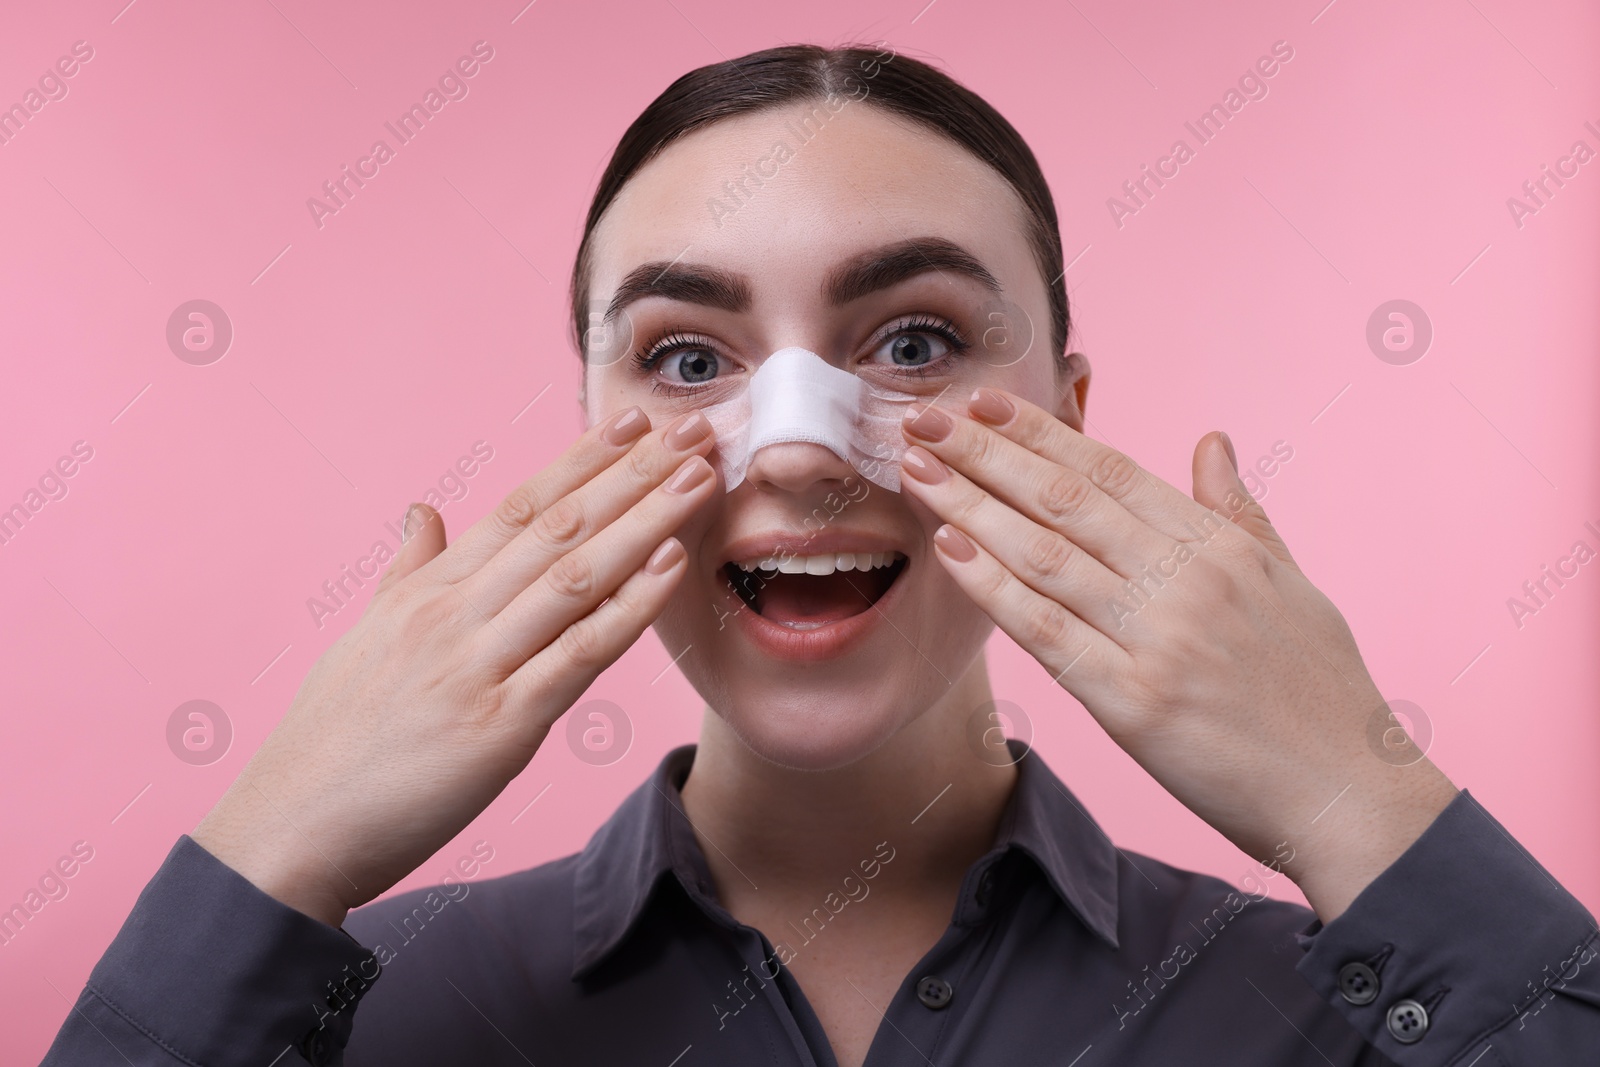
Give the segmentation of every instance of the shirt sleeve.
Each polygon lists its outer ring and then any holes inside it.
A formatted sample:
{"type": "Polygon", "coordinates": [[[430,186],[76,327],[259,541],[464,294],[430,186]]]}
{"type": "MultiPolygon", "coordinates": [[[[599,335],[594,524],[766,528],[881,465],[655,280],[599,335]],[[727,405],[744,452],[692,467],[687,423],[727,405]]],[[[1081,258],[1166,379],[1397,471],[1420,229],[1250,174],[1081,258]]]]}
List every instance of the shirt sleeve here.
{"type": "Polygon", "coordinates": [[[219,1067],[341,1063],[357,1002],[381,971],[376,958],[349,935],[275,900],[184,834],[141,893],[125,923],[95,967],[44,1060],[42,1067],[111,1064],[219,1067]]]}
{"type": "Polygon", "coordinates": [[[1592,1062],[1600,1046],[1600,936],[1593,916],[1540,865],[1467,791],[1462,790],[1414,843],[1358,895],[1347,911],[1325,925],[1315,920],[1296,936],[1305,952],[1296,969],[1367,1041],[1400,1067],[1500,1067],[1592,1062]]]}

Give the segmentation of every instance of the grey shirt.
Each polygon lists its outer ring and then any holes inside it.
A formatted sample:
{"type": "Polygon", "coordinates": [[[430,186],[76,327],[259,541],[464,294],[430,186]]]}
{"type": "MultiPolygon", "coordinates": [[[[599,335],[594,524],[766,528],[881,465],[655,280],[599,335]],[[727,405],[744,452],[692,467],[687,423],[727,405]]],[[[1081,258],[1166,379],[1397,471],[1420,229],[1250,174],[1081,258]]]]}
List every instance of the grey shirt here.
{"type": "MultiPolygon", "coordinates": [[[[1307,909],[1117,848],[1040,758],[1012,742],[1020,773],[991,849],[969,867],[949,926],[887,1002],[865,1063],[871,1067],[965,1064],[1071,1067],[1171,1064],[1443,1065],[1463,1066],[1600,1064],[1600,937],[1593,918],[1464,790],[1415,843],[1326,927],[1307,909]]],[[[674,748],[578,853],[517,873],[402,893],[354,911],[340,931],[273,900],[185,835],[179,839],[91,975],[44,1064],[347,1065],[809,1065],[835,1067],[825,1033],[785,963],[829,938],[832,916],[877,906],[872,883],[895,858],[896,841],[883,841],[808,913],[765,935],[721,908],[679,794],[696,746],[674,748]]]]}

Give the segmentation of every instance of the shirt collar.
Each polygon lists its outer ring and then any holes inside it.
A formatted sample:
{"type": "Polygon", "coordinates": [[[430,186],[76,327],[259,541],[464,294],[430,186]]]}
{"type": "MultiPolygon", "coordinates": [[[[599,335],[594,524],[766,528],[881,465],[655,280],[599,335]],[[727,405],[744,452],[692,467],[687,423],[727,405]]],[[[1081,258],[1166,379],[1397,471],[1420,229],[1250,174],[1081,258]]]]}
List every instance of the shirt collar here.
{"type": "MultiPolygon", "coordinates": [[[[669,750],[650,775],[596,832],[577,859],[574,888],[574,981],[598,967],[639,922],[662,875],[671,871],[689,896],[704,901],[715,899],[710,874],[681,803],[679,789],[689,772],[697,746],[689,743],[669,750]]],[[[1013,739],[1006,742],[1017,762],[1019,776],[1002,815],[993,848],[973,866],[987,865],[1015,848],[1032,858],[1063,903],[1095,934],[1112,948],[1117,948],[1118,878],[1117,850],[1101,828],[1035,752],[1023,742],[1013,739]]]]}
{"type": "Polygon", "coordinates": [[[1008,739],[1006,744],[1017,761],[1018,779],[997,832],[996,851],[1018,848],[1035,861],[1065,905],[1112,949],[1118,948],[1118,918],[1119,852],[1105,832],[1035,751],[1018,739],[1008,739]]]}

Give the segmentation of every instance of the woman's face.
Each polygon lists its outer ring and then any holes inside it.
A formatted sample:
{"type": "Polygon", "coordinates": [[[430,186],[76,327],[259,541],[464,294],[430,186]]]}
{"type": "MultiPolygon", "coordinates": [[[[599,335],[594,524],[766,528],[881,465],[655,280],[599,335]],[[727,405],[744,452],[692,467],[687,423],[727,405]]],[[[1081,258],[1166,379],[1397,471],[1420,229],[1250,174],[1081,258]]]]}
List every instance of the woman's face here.
{"type": "MultiPolygon", "coordinates": [[[[591,331],[583,397],[590,424],[637,403],[657,427],[741,389],[770,352],[797,345],[878,385],[960,407],[979,384],[1004,388],[1055,412],[1078,429],[1086,372],[1075,384],[1052,366],[1047,291],[1028,246],[1022,202],[1003,178],[960,146],[857,100],[838,98],[721,120],[676,141],[636,174],[610,206],[593,237],[590,323],[610,306],[625,280],[642,289],[606,329],[591,331]]],[[[688,551],[688,572],[654,628],[698,692],[756,753],[785,766],[822,770],[852,763],[931,710],[964,718],[975,687],[963,684],[994,624],[955,586],[931,551],[938,519],[908,496],[879,488],[822,445],[784,442],[757,451],[741,484],[716,498],[677,534],[688,551]],[[739,565],[784,555],[806,559],[813,574],[746,572],[739,565]]]]}

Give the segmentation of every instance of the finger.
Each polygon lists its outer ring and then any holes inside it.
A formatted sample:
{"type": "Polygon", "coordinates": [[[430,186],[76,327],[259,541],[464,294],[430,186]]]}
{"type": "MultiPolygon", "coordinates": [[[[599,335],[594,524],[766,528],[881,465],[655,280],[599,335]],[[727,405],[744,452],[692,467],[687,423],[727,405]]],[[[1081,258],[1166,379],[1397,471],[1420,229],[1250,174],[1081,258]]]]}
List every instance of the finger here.
{"type": "MultiPolygon", "coordinates": [[[[456,584],[463,594],[486,616],[494,617],[561,559],[611,525],[649,493],[675,474],[687,458],[706,455],[713,445],[713,431],[708,419],[698,410],[638,440],[635,445],[605,469],[564,496],[550,503],[532,523],[471,575],[456,584]]],[[[651,546],[672,529],[668,528],[653,535],[651,546]]],[[[710,470],[704,462],[697,469],[710,470]]]]}
{"type": "Polygon", "coordinates": [[[483,655],[509,675],[529,657],[558,639],[565,629],[587,615],[646,562],[649,552],[689,518],[692,512],[718,491],[714,469],[703,456],[691,455],[665,483],[648,494],[629,511],[579,547],[562,556],[506,606],[480,634],[483,655]]]}
{"type": "Polygon", "coordinates": [[[967,406],[972,415],[1026,450],[1080,472],[1129,512],[1164,535],[1177,540],[1192,539],[1205,511],[1194,500],[1117,450],[1089,438],[1050,413],[1013,393],[985,387],[975,391],[967,406]]]}
{"type": "Polygon", "coordinates": [[[1098,620],[1107,605],[1120,595],[1123,579],[1070,539],[1029,519],[958,472],[954,472],[920,446],[913,446],[904,454],[902,489],[993,555],[1007,570],[1034,591],[1062,605],[1082,618],[1098,620]]]}
{"type": "Polygon", "coordinates": [[[374,592],[374,599],[434,558],[447,547],[443,517],[434,509],[425,503],[415,502],[409,505],[402,522],[402,543],[393,560],[382,576],[374,592]]]}
{"type": "Polygon", "coordinates": [[[935,554],[965,593],[1004,631],[1047,670],[1053,679],[1087,706],[1112,702],[1114,682],[1131,667],[1131,656],[1117,644],[1066,607],[1022,583],[999,559],[946,523],[934,535],[935,554]]]}
{"type": "Polygon", "coordinates": [[[519,716],[533,743],[587,690],[597,676],[630,647],[662,611],[686,570],[686,552],[678,539],[669,537],[596,609],[567,627],[557,640],[523,663],[504,683],[509,706],[521,711],[519,716]]]}
{"type": "MultiPolygon", "coordinates": [[[[954,417],[935,408],[907,415],[906,432],[948,464],[1002,502],[1036,522],[1065,536],[1123,578],[1132,578],[1152,560],[1170,552],[1174,541],[1132,514],[1080,471],[1036,454],[976,419],[954,417]]],[[[950,519],[965,532],[978,535],[987,545],[996,545],[982,529],[965,521],[950,519]]]]}
{"type": "Polygon", "coordinates": [[[1254,499],[1238,474],[1236,456],[1226,433],[1218,431],[1201,439],[1196,448],[1192,464],[1194,499],[1202,505],[1229,517],[1234,524],[1253,537],[1274,557],[1296,571],[1301,572],[1285,542],[1270,521],[1262,505],[1254,499]]]}
{"type": "Polygon", "coordinates": [[[466,531],[429,567],[430,577],[440,581],[457,582],[474,573],[556,501],[578,488],[629,451],[635,441],[650,429],[650,421],[643,411],[635,405],[588,429],[552,463],[514,489],[491,511],[466,531]]]}

